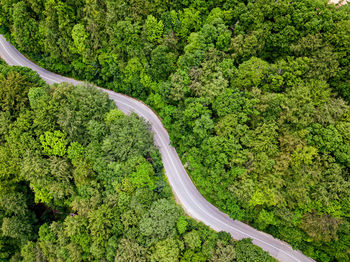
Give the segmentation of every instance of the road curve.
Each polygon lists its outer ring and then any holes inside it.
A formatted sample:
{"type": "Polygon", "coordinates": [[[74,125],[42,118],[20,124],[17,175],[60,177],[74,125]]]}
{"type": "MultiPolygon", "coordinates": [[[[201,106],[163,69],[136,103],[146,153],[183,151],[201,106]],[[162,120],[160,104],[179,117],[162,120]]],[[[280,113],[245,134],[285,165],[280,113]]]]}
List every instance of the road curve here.
{"type": "MultiPolygon", "coordinates": [[[[255,229],[239,221],[231,219],[228,215],[220,211],[214,206],[209,203],[199,192],[194,185],[183,166],[176,151],[170,144],[168,133],[157,116],[148,106],[137,100],[127,96],[108,90],[103,89],[115,103],[120,110],[127,114],[134,112],[143,118],[151,124],[154,135],[154,140],[159,149],[168,181],[177,199],[188,215],[202,222],[217,231],[225,231],[231,234],[234,239],[239,240],[243,238],[251,238],[254,244],[262,248],[279,261],[288,262],[294,262],[315,261],[304,255],[299,251],[293,250],[291,246],[284,242],[274,238],[270,235],[255,229]]],[[[0,35],[0,57],[10,65],[14,65],[28,67],[37,72],[49,84],[55,83],[68,82],[74,84],[81,84],[81,82],[52,73],[42,68],[30,61],[0,35]]]]}

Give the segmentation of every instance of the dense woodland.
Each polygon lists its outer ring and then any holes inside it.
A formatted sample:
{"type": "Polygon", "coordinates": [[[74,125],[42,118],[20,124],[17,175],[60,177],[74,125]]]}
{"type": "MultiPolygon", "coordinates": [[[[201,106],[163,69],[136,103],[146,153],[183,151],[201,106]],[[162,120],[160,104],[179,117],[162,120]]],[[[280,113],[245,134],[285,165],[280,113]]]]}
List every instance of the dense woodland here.
{"type": "Polygon", "coordinates": [[[31,70],[19,67],[10,67],[0,64],[0,261],[50,262],[69,261],[73,262],[90,261],[140,262],[145,261],[180,262],[229,261],[275,261],[268,254],[247,239],[235,242],[228,233],[217,233],[205,226],[185,216],[184,212],[173,200],[171,190],[165,180],[160,156],[153,143],[153,138],[148,125],[136,115],[125,116],[104,93],[91,86],[74,86],[67,84],[48,86],[31,70]]]}
{"type": "MultiPolygon", "coordinates": [[[[349,177],[350,153],[350,4],[338,8],[327,4],[327,0],[215,0],[210,1],[106,0],[0,0],[0,24],[2,32],[22,51],[47,69],[93,82],[99,85],[143,100],[159,113],[170,133],[171,139],[196,186],[207,199],[232,217],[248,223],[286,241],[318,261],[350,261],[350,186],[349,177]]],[[[88,141],[77,138],[77,142],[83,145],[88,141]]]]}

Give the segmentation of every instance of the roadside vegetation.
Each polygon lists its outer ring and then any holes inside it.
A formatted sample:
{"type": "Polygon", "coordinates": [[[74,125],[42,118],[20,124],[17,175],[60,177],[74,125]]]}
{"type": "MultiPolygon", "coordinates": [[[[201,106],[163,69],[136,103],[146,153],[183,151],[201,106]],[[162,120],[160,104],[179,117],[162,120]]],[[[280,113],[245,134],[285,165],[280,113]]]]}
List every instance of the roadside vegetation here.
{"type": "Polygon", "coordinates": [[[217,233],[207,227],[187,217],[173,199],[171,190],[165,179],[160,154],[154,146],[150,127],[140,118],[134,114],[127,116],[117,109],[112,101],[102,92],[91,86],[74,86],[67,84],[47,86],[35,72],[25,68],[8,66],[3,64],[0,68],[0,261],[23,261],[27,262],[48,261],[114,261],[118,262],[161,261],[199,261],[275,261],[260,248],[252,244],[250,240],[234,241],[228,233],[217,233]]]}
{"type": "Polygon", "coordinates": [[[202,194],[212,203],[231,216],[286,241],[318,261],[350,261],[350,185],[349,178],[350,154],[350,4],[337,8],[322,0],[265,0],[245,1],[241,0],[195,1],[117,1],[113,0],[71,1],[48,0],[36,1],[0,0],[0,24],[9,39],[21,50],[44,67],[59,73],[90,81],[102,86],[143,100],[158,112],[170,133],[170,137],[191,177],[202,194]]]}

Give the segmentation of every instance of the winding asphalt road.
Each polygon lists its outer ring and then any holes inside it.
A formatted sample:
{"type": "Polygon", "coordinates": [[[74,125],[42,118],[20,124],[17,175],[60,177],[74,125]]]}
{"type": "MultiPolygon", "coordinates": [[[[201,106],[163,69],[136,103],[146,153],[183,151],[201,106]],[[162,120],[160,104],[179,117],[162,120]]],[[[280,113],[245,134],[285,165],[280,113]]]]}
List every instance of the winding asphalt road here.
{"type": "MultiPolygon", "coordinates": [[[[157,116],[148,106],[137,100],[127,96],[108,90],[102,89],[113,100],[120,110],[127,114],[134,112],[145,119],[146,121],[150,122],[154,133],[154,140],[160,151],[167,178],[178,201],[189,215],[195,219],[200,221],[217,231],[225,231],[231,234],[234,239],[251,238],[254,244],[258,245],[279,261],[290,262],[294,262],[315,261],[300,252],[292,249],[290,245],[280,240],[274,238],[270,235],[259,231],[239,221],[231,219],[227,214],[221,212],[214,206],[209,203],[199,192],[194,185],[183,166],[176,151],[170,144],[168,133],[157,116]]],[[[49,84],[55,83],[68,82],[75,85],[83,83],[81,82],[52,73],[42,68],[30,61],[0,35],[0,56],[10,65],[14,65],[28,67],[37,72],[49,84]]]]}

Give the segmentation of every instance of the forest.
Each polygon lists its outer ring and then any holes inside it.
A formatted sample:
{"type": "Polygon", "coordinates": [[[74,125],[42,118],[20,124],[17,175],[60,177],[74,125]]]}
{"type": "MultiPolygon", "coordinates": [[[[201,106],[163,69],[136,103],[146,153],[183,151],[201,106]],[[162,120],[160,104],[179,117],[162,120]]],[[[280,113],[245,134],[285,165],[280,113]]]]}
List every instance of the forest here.
{"type": "MultiPolygon", "coordinates": [[[[189,175],[206,199],[233,218],[240,220],[283,240],[318,261],[350,261],[350,183],[349,179],[350,151],[350,4],[339,7],[328,4],[326,0],[198,0],[194,1],[180,0],[168,1],[148,0],[0,0],[0,31],[22,52],[45,68],[58,73],[91,82],[101,86],[142,100],[153,108],[161,117],[189,175]]],[[[58,133],[41,134],[44,141],[53,136],[58,141],[69,138],[68,129],[63,129],[58,133]]],[[[84,147],[86,142],[78,135],[82,132],[71,127],[77,142],[84,147]]],[[[40,196],[50,202],[54,200],[41,191],[40,196]]],[[[47,122],[43,127],[51,128],[47,122]]]]}
{"type": "Polygon", "coordinates": [[[8,66],[3,63],[0,67],[0,261],[22,261],[26,262],[51,261],[104,261],[127,262],[152,261],[173,262],[236,261],[240,262],[253,261],[275,261],[262,249],[252,244],[250,238],[235,242],[228,233],[217,233],[207,227],[186,216],[184,212],[174,201],[171,190],[165,179],[160,155],[154,145],[150,127],[135,114],[125,116],[104,93],[92,86],[73,86],[65,83],[51,86],[46,85],[35,72],[25,68],[8,66]]]}

